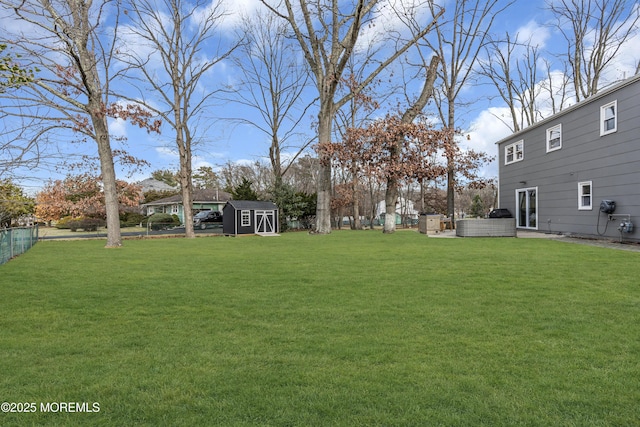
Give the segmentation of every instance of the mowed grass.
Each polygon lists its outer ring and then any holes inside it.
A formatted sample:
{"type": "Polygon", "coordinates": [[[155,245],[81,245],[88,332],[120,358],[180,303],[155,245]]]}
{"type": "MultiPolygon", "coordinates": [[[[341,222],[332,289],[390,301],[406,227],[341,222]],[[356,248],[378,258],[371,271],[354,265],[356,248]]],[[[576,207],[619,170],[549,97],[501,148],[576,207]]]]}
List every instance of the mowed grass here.
{"type": "Polygon", "coordinates": [[[432,239],[413,232],[383,233],[342,231],[319,237],[297,232],[277,237],[209,238],[126,241],[122,249],[103,249],[104,241],[40,242],[28,253],[0,267],[0,402],[99,402],[99,413],[0,413],[0,425],[299,426],[416,426],[428,425],[543,426],[640,425],[640,254],[538,239],[432,239]]]}

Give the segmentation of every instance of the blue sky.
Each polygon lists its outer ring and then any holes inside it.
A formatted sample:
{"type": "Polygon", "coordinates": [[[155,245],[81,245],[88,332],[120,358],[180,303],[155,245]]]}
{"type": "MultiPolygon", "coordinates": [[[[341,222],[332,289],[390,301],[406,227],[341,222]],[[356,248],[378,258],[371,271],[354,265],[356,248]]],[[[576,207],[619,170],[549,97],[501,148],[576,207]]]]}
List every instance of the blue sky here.
{"type": "MultiPolygon", "coordinates": [[[[200,166],[210,166],[217,168],[229,162],[245,163],[267,158],[269,139],[253,127],[226,121],[214,121],[213,117],[239,117],[250,113],[245,109],[227,102],[216,105],[208,113],[209,128],[201,144],[194,148],[194,170],[200,166]]],[[[498,118],[508,112],[504,104],[495,96],[495,89],[487,84],[470,83],[462,92],[462,97],[470,105],[458,109],[458,122],[468,137],[462,144],[496,156],[495,142],[509,135],[511,130],[498,118]]],[[[492,33],[499,35],[509,32],[512,36],[519,33],[521,39],[530,39],[542,49],[561,53],[564,42],[554,28],[549,25],[551,14],[544,9],[545,0],[518,0],[510,9],[502,13],[492,29],[492,33]]],[[[150,163],[151,167],[128,177],[120,170],[119,178],[135,181],[147,178],[153,170],[162,169],[178,170],[178,158],[171,141],[171,130],[166,128],[164,135],[149,134],[119,120],[111,120],[110,133],[117,137],[127,137],[125,149],[150,163]]],[[[628,42],[619,56],[619,60],[612,64],[609,79],[613,80],[634,74],[637,60],[640,56],[640,40],[636,39],[628,42]]],[[[229,15],[220,28],[223,34],[232,34],[241,12],[256,13],[261,10],[258,0],[225,0],[229,15]]],[[[224,61],[213,68],[206,81],[207,87],[215,87],[232,82],[239,73],[231,61],[224,61]]],[[[48,179],[63,177],[67,172],[42,169],[22,172],[21,176],[26,179],[21,181],[29,191],[34,191],[48,179]]],[[[497,166],[495,162],[482,171],[487,176],[497,176],[497,166]]],[[[311,119],[300,125],[305,133],[312,134],[311,119]]],[[[87,153],[94,151],[92,143],[81,148],[87,153]]],[[[314,116],[316,111],[312,110],[306,115],[314,116]]],[[[115,149],[120,143],[114,142],[115,149]]],[[[76,144],[74,150],[79,148],[76,144]]]]}

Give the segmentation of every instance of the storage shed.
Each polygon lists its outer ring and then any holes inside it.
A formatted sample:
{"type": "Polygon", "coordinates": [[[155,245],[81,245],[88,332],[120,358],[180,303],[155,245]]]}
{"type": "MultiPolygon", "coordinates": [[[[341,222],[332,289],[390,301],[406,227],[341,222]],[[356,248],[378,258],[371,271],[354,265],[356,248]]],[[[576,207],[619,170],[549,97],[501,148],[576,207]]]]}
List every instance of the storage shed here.
{"type": "Polygon", "coordinates": [[[228,235],[253,234],[266,235],[278,233],[278,208],[273,202],[261,201],[254,201],[232,200],[226,203],[223,209],[223,234],[228,235]]]}

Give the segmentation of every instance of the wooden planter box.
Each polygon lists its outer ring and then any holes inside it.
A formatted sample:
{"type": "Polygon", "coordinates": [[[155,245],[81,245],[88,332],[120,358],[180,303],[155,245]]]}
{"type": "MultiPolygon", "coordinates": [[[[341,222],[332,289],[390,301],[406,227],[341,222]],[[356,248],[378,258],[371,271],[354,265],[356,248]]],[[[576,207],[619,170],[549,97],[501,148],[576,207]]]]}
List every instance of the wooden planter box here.
{"type": "Polygon", "coordinates": [[[465,219],[456,221],[456,236],[461,237],[516,237],[516,223],[515,218],[502,218],[498,219],[465,219]]]}

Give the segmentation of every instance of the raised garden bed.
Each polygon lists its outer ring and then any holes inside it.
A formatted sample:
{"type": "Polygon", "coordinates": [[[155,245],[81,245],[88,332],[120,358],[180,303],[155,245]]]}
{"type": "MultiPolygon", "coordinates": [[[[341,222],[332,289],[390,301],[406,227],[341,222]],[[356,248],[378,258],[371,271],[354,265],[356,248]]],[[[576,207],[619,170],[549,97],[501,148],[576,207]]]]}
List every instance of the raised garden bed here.
{"type": "Polygon", "coordinates": [[[515,218],[497,218],[493,219],[465,219],[456,221],[456,236],[461,237],[516,237],[516,225],[515,218]]]}

